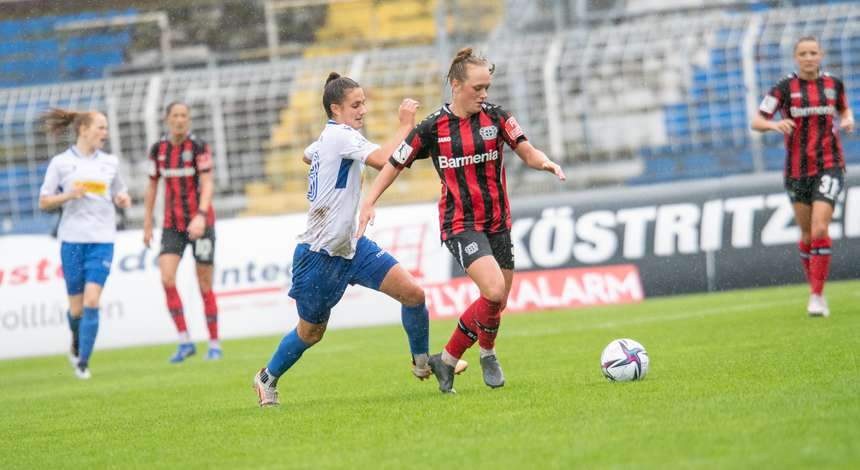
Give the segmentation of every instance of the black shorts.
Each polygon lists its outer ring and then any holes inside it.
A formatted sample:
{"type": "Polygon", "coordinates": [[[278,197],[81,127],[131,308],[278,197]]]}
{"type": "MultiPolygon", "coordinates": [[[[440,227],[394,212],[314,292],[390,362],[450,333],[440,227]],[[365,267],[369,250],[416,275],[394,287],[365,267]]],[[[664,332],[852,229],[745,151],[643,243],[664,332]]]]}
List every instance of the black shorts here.
{"type": "Polygon", "coordinates": [[[452,236],[445,240],[446,246],[463,269],[467,268],[478,258],[488,255],[492,255],[502,269],[514,270],[513,245],[508,231],[491,234],[474,231],[466,231],[452,236]]]}
{"type": "Polygon", "coordinates": [[[784,181],[785,188],[792,203],[799,203],[811,205],[813,201],[824,201],[834,207],[838,198],[844,187],[844,170],[837,168],[824,170],[815,176],[803,177],[796,179],[786,177],[784,181]]]}
{"type": "Polygon", "coordinates": [[[165,229],[162,231],[161,244],[161,250],[160,254],[174,254],[182,257],[186,247],[190,243],[193,247],[193,254],[197,263],[210,265],[214,264],[215,236],[215,231],[213,226],[207,226],[202,236],[198,239],[194,241],[189,240],[187,232],[183,232],[173,229],[165,229]]]}

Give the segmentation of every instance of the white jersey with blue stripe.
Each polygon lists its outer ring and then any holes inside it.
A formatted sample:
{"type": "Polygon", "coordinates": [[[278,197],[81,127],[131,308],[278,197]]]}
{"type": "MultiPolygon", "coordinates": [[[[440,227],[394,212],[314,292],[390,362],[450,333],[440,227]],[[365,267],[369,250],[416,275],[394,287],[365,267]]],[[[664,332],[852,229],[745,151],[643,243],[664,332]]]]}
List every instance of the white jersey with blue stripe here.
{"type": "Polygon", "coordinates": [[[116,215],[113,197],[128,190],[119,170],[119,161],[116,156],[99,151],[90,156],[82,156],[74,146],[66,151],[53,157],[48,166],[40,194],[50,196],[71,190],[76,187],[82,187],[85,191],[83,197],[65,202],[62,207],[62,214],[58,230],[58,239],[65,242],[84,243],[113,243],[116,233],[116,215]]]}
{"type": "Polygon", "coordinates": [[[350,259],[354,256],[356,244],[355,234],[357,226],[356,216],[360,199],[363,166],[368,156],[380,146],[365,139],[359,131],[347,125],[329,120],[319,138],[305,149],[305,155],[311,162],[307,197],[310,202],[306,231],[299,236],[299,243],[306,243],[310,245],[310,250],[350,259]]]}

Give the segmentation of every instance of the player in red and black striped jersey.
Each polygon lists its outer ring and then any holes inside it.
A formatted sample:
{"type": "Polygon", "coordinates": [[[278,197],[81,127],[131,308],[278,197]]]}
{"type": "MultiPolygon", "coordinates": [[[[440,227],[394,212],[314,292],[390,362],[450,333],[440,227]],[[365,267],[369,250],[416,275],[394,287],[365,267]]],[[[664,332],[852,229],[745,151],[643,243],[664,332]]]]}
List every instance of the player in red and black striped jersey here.
{"type": "Polygon", "coordinates": [[[165,120],[170,132],[151,147],[149,155],[150,181],[145,198],[144,243],[148,248],[152,239],[153,213],[159,179],[163,179],[165,184],[165,211],[159,259],[159,266],[168,309],[179,333],[180,343],[176,354],[169,360],[176,364],[196,352],[187,330],[182,303],[176,288],[176,273],[186,246],[191,243],[196,263],[196,270],[199,288],[202,296],[210,340],[207,359],[219,359],[224,355],[218,340],[218,308],[212,287],[215,239],[215,216],[212,204],[214,185],[212,176],[213,164],[209,146],[190,132],[189,106],[180,102],[174,102],[167,106],[165,120]]]}
{"type": "Polygon", "coordinates": [[[843,188],[845,166],[839,134],[840,129],[850,133],[854,126],[853,114],[848,104],[843,83],[837,78],[820,71],[823,53],[817,40],[812,37],[803,37],[795,44],[794,57],[799,70],[785,77],[776,84],[762,100],[758,114],[753,119],[752,128],[760,132],[775,131],[784,135],[786,154],[784,178],[786,189],[793,205],[796,220],[801,230],[800,255],[811,290],[807,311],[810,316],[828,316],[829,310],[822,291],[829,272],[832,245],[828,230],[836,201],[843,188]],[[783,120],[770,121],[778,110],[783,120]],[[838,129],[835,124],[837,116],[839,120],[838,129]]]}
{"type": "Polygon", "coordinates": [[[441,238],[461,266],[479,288],[481,295],[462,315],[449,342],[440,354],[431,356],[430,364],[443,392],[453,392],[454,367],[465,351],[477,341],[480,346],[480,359],[485,383],[492,388],[504,386],[504,378],[494,347],[501,312],[506,304],[512,281],[514,264],[510,235],[511,221],[502,148],[507,144],[529,167],[553,173],[561,180],[566,179],[563,170],[542,152],[531,145],[514,117],[500,107],[486,102],[493,67],[485,58],[473,54],[471,48],[464,48],[454,58],[448,76],[453,99],[419,123],[394,153],[375,181],[361,207],[358,237],[373,219],[375,202],[405,167],[410,167],[416,159],[430,158],[441,180],[442,190],[439,206],[441,238]]]}

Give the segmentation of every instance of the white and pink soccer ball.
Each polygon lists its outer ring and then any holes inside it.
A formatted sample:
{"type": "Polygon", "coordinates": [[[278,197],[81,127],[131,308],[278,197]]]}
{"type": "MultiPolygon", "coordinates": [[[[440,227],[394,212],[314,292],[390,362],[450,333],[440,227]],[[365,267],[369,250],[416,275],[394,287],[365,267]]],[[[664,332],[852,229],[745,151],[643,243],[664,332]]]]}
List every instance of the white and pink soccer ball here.
{"type": "Polygon", "coordinates": [[[644,347],[636,341],[627,338],[614,340],[607,345],[603,351],[601,357],[601,367],[603,374],[609,381],[618,382],[624,382],[640,380],[644,378],[648,371],[649,365],[649,359],[648,354],[644,347]]]}

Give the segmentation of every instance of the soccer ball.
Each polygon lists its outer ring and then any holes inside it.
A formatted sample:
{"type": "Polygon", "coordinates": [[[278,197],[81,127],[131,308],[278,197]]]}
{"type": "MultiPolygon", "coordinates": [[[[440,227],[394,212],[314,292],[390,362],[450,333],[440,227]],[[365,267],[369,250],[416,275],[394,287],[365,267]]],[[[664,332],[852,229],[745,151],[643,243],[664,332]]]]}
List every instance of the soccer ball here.
{"type": "Polygon", "coordinates": [[[639,343],[630,339],[616,339],[609,343],[602,352],[601,359],[601,366],[603,374],[609,381],[614,381],[623,382],[640,380],[644,378],[648,370],[649,364],[649,359],[648,354],[643,346],[639,343]]]}

